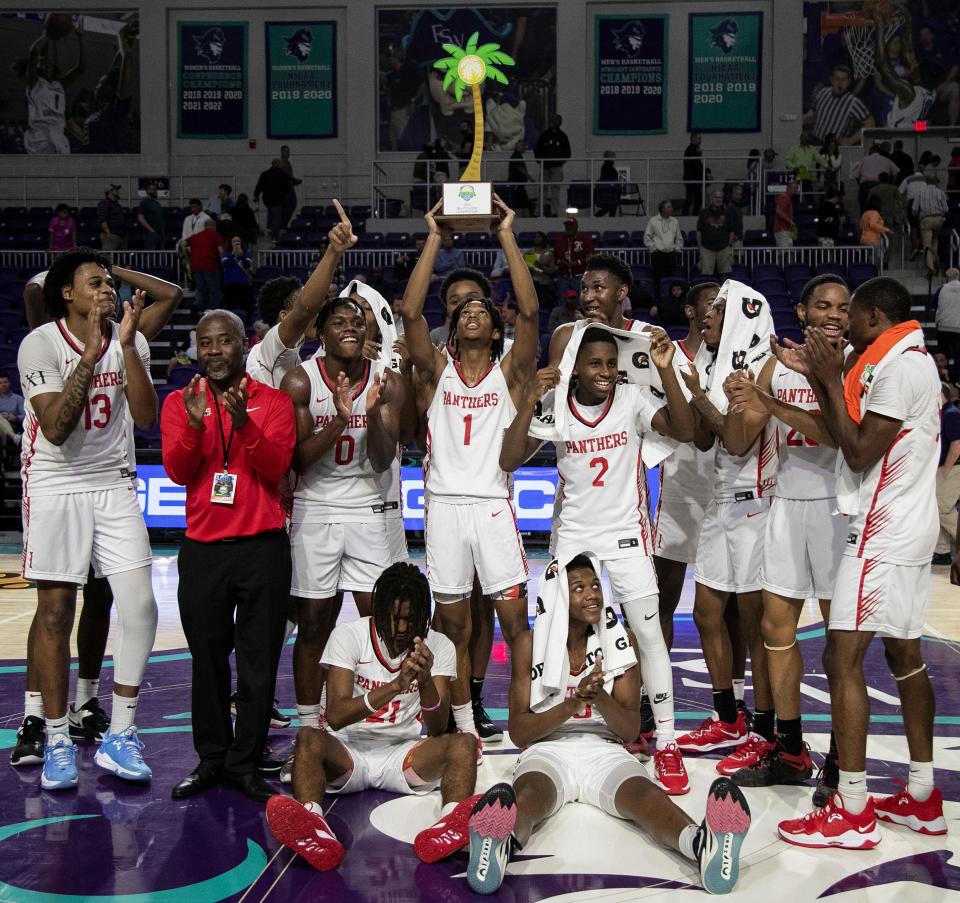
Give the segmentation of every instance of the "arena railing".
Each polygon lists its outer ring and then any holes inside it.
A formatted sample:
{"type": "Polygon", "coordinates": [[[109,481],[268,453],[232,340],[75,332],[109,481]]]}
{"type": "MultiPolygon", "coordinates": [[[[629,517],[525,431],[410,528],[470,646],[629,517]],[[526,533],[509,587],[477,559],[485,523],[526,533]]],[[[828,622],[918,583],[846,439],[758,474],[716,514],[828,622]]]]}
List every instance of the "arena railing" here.
{"type": "MultiPolygon", "coordinates": [[[[116,251],[99,251],[116,265],[149,273],[164,272],[173,273],[179,281],[181,274],[180,260],[175,250],[118,250],[116,251]]],[[[35,273],[48,269],[52,262],[60,254],[46,250],[24,250],[10,249],[0,251],[0,268],[21,270],[28,273],[35,273]]]]}

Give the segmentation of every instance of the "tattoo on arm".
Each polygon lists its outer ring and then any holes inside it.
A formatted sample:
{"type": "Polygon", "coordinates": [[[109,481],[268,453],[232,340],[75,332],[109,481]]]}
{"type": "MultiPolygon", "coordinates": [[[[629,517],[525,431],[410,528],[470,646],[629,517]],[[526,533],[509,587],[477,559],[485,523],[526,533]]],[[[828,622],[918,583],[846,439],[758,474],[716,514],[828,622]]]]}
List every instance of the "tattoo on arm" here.
{"type": "Polygon", "coordinates": [[[88,392],[96,364],[81,358],[63,391],[60,409],[57,415],[55,426],[55,432],[65,437],[69,435],[77,425],[86,404],[88,392]]]}
{"type": "Polygon", "coordinates": [[[723,433],[725,417],[716,408],[706,395],[698,395],[692,399],[691,403],[701,416],[714,434],[722,437],[723,433]]]}

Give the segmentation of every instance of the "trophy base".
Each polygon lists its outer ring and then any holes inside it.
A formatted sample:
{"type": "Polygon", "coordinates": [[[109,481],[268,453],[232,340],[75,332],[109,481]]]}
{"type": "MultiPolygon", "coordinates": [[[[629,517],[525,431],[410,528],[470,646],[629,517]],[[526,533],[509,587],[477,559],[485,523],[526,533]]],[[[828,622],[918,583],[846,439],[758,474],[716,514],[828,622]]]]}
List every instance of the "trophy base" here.
{"type": "Polygon", "coordinates": [[[489,214],[459,214],[449,215],[443,214],[435,216],[435,220],[442,229],[447,229],[457,232],[489,232],[499,220],[499,215],[495,213],[489,214]]]}

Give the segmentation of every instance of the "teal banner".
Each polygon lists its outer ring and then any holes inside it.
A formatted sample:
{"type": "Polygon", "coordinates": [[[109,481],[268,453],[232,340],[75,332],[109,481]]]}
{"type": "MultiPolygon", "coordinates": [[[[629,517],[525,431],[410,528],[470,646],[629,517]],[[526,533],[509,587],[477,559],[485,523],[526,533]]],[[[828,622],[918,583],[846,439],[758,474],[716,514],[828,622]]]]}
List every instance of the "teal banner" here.
{"type": "Polygon", "coordinates": [[[308,22],[265,22],[267,134],[272,139],[332,138],[337,136],[336,79],[336,23],[331,21],[308,22]]]}
{"type": "Polygon", "coordinates": [[[762,42],[763,12],[724,14],[689,14],[688,98],[688,130],[694,132],[752,132],[760,130],[762,78],[762,42]]]}

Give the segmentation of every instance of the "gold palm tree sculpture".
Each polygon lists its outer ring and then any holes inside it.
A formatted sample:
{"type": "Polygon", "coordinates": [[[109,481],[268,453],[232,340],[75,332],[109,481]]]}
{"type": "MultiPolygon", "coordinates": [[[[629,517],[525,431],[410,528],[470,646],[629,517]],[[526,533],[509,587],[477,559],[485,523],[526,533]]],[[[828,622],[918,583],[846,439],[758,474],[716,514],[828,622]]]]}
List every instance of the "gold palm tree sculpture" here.
{"type": "Polygon", "coordinates": [[[452,44],[443,44],[442,48],[451,55],[435,62],[433,67],[447,71],[442,84],[445,91],[453,83],[455,99],[460,102],[465,88],[469,87],[472,95],[474,118],[474,139],[471,157],[460,181],[480,181],[480,164],[483,147],[483,112],[480,86],[489,77],[505,85],[509,82],[497,65],[515,65],[514,59],[500,50],[500,44],[490,43],[478,47],[479,32],[473,32],[464,49],[452,44]]]}

